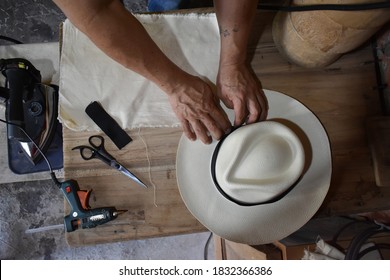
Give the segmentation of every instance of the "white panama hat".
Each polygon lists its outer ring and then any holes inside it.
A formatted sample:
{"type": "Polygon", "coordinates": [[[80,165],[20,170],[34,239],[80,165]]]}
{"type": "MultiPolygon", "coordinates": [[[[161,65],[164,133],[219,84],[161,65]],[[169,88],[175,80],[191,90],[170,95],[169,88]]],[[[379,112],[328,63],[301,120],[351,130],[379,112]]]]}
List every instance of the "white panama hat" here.
{"type": "MultiPolygon", "coordinates": [[[[196,219],[216,235],[231,241],[255,245],[271,243],[286,237],[300,228],[313,217],[321,205],[329,189],[332,171],[330,145],[326,132],[317,117],[305,106],[289,96],[274,91],[264,90],[269,104],[268,120],[238,128],[221,141],[215,141],[209,145],[205,145],[199,141],[192,142],[182,135],[177,152],[176,169],[179,191],[186,206],[196,219]]],[[[226,110],[230,118],[234,118],[232,110],[226,110]]]]}

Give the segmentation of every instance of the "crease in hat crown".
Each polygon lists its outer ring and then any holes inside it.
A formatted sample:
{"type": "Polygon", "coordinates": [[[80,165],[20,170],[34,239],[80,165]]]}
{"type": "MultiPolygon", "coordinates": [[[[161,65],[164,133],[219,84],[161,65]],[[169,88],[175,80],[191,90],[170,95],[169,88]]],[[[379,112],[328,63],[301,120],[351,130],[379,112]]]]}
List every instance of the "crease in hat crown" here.
{"type": "Polygon", "coordinates": [[[274,200],[282,195],[290,189],[302,174],[305,160],[304,150],[300,140],[296,134],[288,127],[280,123],[273,121],[264,121],[257,123],[243,126],[235,130],[222,141],[215,161],[215,178],[219,187],[227,196],[240,203],[249,204],[257,204],[266,203],[274,200]]]}

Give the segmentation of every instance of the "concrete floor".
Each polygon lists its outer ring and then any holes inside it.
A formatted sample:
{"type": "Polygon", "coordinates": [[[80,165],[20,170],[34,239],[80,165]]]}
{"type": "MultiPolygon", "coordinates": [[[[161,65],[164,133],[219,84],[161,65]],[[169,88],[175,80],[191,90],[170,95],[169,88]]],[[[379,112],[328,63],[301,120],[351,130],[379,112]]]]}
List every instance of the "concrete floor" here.
{"type": "MultiPolygon", "coordinates": [[[[151,259],[182,259],[186,260],[203,259],[203,252],[209,233],[192,234],[160,238],[123,242],[76,248],[66,245],[64,229],[57,229],[32,233],[25,233],[29,228],[40,228],[55,225],[62,224],[64,212],[63,207],[64,203],[63,198],[58,189],[51,181],[39,181],[9,184],[1,184],[0,189],[0,259],[31,259],[35,260],[50,259],[64,260],[69,259],[75,260],[96,259],[113,259],[117,260],[128,259],[146,260],[151,259]]],[[[214,259],[214,253],[212,241],[209,247],[209,258],[214,259]]]]}
{"type": "MultiPolygon", "coordinates": [[[[123,242],[76,248],[69,247],[66,243],[64,229],[57,229],[32,233],[25,233],[29,228],[40,228],[63,223],[64,211],[64,203],[63,196],[51,180],[29,181],[24,182],[0,184],[0,259],[32,259],[36,260],[47,259],[130,259],[203,259],[205,245],[210,233],[191,234],[169,237],[123,242]]],[[[8,0],[1,0],[0,5],[0,34],[13,38],[25,43],[57,42],[59,37],[59,25],[65,18],[62,12],[49,0],[20,1],[8,0]]],[[[147,11],[147,0],[125,0],[124,3],[128,9],[134,12],[142,12],[147,11]]],[[[214,246],[212,241],[208,249],[209,260],[214,258],[214,246]]],[[[2,45],[9,43],[0,41],[2,45]]]]}

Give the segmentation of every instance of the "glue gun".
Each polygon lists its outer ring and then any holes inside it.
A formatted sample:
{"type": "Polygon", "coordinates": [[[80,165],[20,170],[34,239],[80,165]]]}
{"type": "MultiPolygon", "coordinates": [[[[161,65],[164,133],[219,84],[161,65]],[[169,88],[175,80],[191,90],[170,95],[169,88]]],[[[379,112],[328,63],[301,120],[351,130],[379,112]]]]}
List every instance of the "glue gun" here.
{"type": "Polygon", "coordinates": [[[114,207],[104,207],[91,209],[88,203],[90,195],[92,191],[80,190],[77,181],[73,180],[66,180],[68,181],[61,182],[59,186],[64,195],[68,202],[71,207],[69,215],[65,216],[64,220],[65,226],[67,232],[71,232],[76,230],[80,228],[93,228],[99,225],[101,225],[117,218],[121,214],[128,210],[118,210],[114,207]]]}

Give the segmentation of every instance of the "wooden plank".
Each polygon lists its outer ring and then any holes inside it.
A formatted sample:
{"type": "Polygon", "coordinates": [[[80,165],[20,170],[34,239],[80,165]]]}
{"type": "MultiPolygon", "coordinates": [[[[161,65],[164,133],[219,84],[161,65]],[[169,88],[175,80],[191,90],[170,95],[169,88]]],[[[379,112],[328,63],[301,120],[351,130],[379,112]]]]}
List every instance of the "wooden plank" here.
{"type": "Polygon", "coordinates": [[[214,239],[215,255],[217,260],[226,260],[226,254],[225,239],[223,239],[220,237],[214,234],[213,241],[214,239]]]}
{"type": "Polygon", "coordinates": [[[390,122],[390,116],[385,116],[383,117],[376,117],[372,118],[367,121],[367,129],[369,142],[369,146],[372,152],[376,182],[378,186],[386,187],[390,187],[390,122]]]}
{"type": "MultiPolygon", "coordinates": [[[[90,200],[90,207],[114,206],[118,209],[129,210],[111,222],[93,229],[81,230],[66,234],[66,239],[69,245],[74,246],[103,243],[160,236],[198,232],[206,230],[190,213],[182,202],[176,181],[175,164],[176,150],[182,131],[177,128],[160,128],[154,129],[146,128],[138,130],[128,131],[133,141],[120,151],[106,136],[106,150],[150,187],[148,189],[144,189],[122,174],[106,165],[99,160],[84,161],[79,154],[79,151],[71,151],[74,146],[88,144],[88,137],[96,133],[88,132],[75,132],[64,128],[64,153],[65,177],[68,179],[76,177],[81,189],[93,190],[90,200]],[[151,164],[149,177],[149,164],[147,158],[147,152],[151,164]]],[[[65,202],[65,212],[69,213],[69,206],[65,202]]]]}
{"type": "Polygon", "coordinates": [[[267,259],[267,255],[263,252],[252,247],[252,246],[245,244],[238,243],[227,240],[225,240],[226,251],[227,259],[230,260],[265,260],[267,259]]]}
{"type": "MultiPolygon", "coordinates": [[[[365,123],[367,118],[381,114],[372,54],[369,46],[365,46],[340,58],[337,62],[323,69],[307,69],[292,65],[279,54],[272,40],[272,21],[274,13],[258,12],[249,47],[251,62],[255,73],[259,76],[264,88],[279,91],[295,98],[304,104],[317,115],[327,131],[331,143],[333,170],[330,190],[317,216],[340,215],[389,209],[390,188],[380,188],[376,186],[371,154],[367,142],[365,123]]],[[[73,132],[64,128],[64,170],[66,178],[74,178],[78,180],[82,189],[94,188],[96,206],[111,205],[131,210],[112,223],[93,229],[67,234],[67,241],[74,246],[98,243],[200,231],[205,230],[187,210],[178,193],[175,174],[175,160],[177,146],[181,132],[179,128],[143,128],[140,132],[147,144],[151,165],[151,176],[157,190],[156,200],[158,207],[154,206],[153,189],[144,190],[133,184],[127,178],[97,161],[83,161],[76,151],[70,149],[77,145],[86,144],[90,133],[86,132],[73,132]]],[[[135,141],[120,151],[107,139],[107,150],[149,185],[149,164],[147,160],[145,147],[138,135],[138,130],[128,131],[135,141]]]]}
{"type": "Polygon", "coordinates": [[[218,236],[214,235],[215,253],[217,261],[218,260],[278,260],[282,259],[282,253],[277,247],[272,244],[253,246],[245,244],[233,242],[222,238],[218,236]]]}
{"type": "Polygon", "coordinates": [[[215,255],[217,260],[267,260],[267,254],[258,249],[246,244],[237,243],[222,238],[218,236],[214,236],[215,251],[215,255]]]}
{"type": "MultiPolygon", "coordinates": [[[[122,164],[136,173],[139,171],[148,171],[149,165],[147,157],[149,156],[150,163],[152,169],[158,169],[162,167],[168,171],[175,173],[175,163],[177,146],[182,133],[180,128],[144,128],[127,131],[133,141],[120,151],[109,138],[103,134],[105,141],[106,150],[118,160],[122,164]]],[[[89,136],[99,134],[95,132],[74,132],[64,127],[63,135],[64,147],[64,164],[65,168],[64,173],[66,178],[99,176],[116,174],[115,170],[103,164],[99,161],[92,160],[88,161],[83,160],[79,154],[79,150],[72,150],[72,148],[81,145],[87,145],[89,136]]]]}

